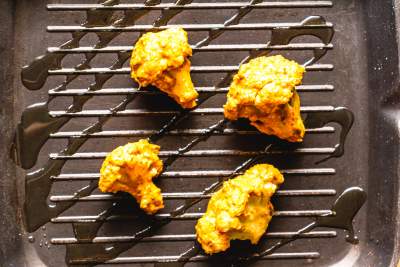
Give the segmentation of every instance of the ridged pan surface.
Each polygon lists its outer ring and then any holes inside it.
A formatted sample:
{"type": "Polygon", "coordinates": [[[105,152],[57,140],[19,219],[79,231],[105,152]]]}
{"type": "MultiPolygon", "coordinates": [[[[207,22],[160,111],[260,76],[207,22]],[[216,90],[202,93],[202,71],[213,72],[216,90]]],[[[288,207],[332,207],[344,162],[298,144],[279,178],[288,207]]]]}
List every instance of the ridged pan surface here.
{"type": "Polygon", "coordinates": [[[10,86],[12,99],[4,97],[11,114],[3,120],[15,130],[6,133],[7,151],[19,167],[6,158],[6,176],[16,180],[3,191],[14,195],[13,211],[4,209],[4,215],[16,222],[6,235],[2,249],[5,266],[151,266],[389,266],[394,266],[398,242],[396,220],[398,195],[398,136],[396,132],[399,104],[396,33],[393,6],[385,2],[379,7],[360,1],[223,1],[200,1],[180,0],[168,2],[154,0],[140,1],[81,1],[18,1],[7,8],[12,11],[13,47],[10,58],[13,78],[4,82],[10,86]],[[222,109],[230,82],[239,65],[257,56],[280,54],[307,66],[303,84],[297,87],[301,97],[301,110],[307,130],[303,144],[291,144],[259,133],[245,121],[231,122],[224,119],[222,109]],[[275,215],[265,235],[257,246],[235,241],[229,251],[215,256],[206,256],[195,241],[194,224],[205,211],[209,197],[222,182],[239,174],[254,163],[270,163],[279,168],[286,178],[273,199],[275,215]],[[179,25],[187,31],[193,51],[191,73],[194,84],[200,94],[199,105],[193,110],[183,110],[167,96],[152,88],[140,88],[129,76],[129,59],[134,43],[144,32],[160,30],[179,25]],[[97,188],[100,167],[105,155],[116,147],[145,137],[161,146],[160,156],[164,162],[164,172],[155,180],[163,192],[166,207],[154,216],[145,215],[130,195],[101,193],[97,188]],[[11,247],[19,247],[20,256],[10,259],[11,247]]]}

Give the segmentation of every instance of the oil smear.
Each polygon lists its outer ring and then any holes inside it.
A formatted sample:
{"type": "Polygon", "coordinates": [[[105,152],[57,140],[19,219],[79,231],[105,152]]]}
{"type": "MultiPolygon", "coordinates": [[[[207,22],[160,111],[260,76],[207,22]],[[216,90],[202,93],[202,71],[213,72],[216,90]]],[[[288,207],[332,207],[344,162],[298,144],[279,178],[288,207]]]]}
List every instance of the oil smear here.
{"type": "Polygon", "coordinates": [[[358,244],[358,239],[355,233],[353,225],[353,220],[358,211],[359,211],[365,202],[367,198],[367,194],[362,188],[358,187],[352,187],[345,190],[339,197],[335,202],[332,208],[333,216],[325,216],[316,218],[316,226],[321,227],[326,227],[337,228],[346,230],[348,234],[346,238],[347,241],[353,244],[358,244]]]}
{"type": "MultiPolygon", "coordinates": [[[[25,169],[32,168],[36,162],[40,150],[49,137],[51,133],[55,132],[68,122],[70,118],[54,118],[49,115],[48,105],[53,98],[49,96],[49,99],[44,103],[35,104],[30,106],[23,112],[20,123],[18,124],[11,155],[13,156],[15,162],[25,169]]],[[[49,70],[61,68],[61,61],[67,54],[48,53],[35,59],[31,64],[22,68],[21,75],[22,82],[27,89],[36,90],[43,87],[48,77],[49,70]]],[[[86,27],[103,26],[110,25],[113,14],[113,12],[101,10],[88,10],[86,22],[82,25],[86,27]]],[[[71,40],[60,46],[63,49],[71,49],[79,46],[79,41],[87,34],[83,32],[73,32],[71,40]]],[[[72,112],[81,111],[83,104],[90,98],[85,96],[74,97],[74,104],[67,111],[72,112]]],[[[95,83],[87,90],[95,90],[101,88],[105,81],[104,75],[97,75],[95,83]]],[[[67,85],[75,79],[78,75],[67,75],[65,81],[53,90],[57,91],[65,89],[67,85]]],[[[95,55],[86,53],[86,60],[76,67],[79,69],[88,68],[90,62],[95,55]]],[[[102,1],[103,5],[114,5],[119,3],[119,1],[114,0],[102,1]]],[[[99,36],[99,41],[95,46],[99,47],[106,44],[99,36]]],[[[123,63],[117,64],[122,66],[123,63]]]]}
{"type": "Polygon", "coordinates": [[[348,109],[344,107],[336,107],[333,111],[325,112],[311,113],[307,114],[305,121],[305,126],[309,128],[314,128],[321,127],[329,123],[333,122],[338,123],[341,127],[339,143],[335,145],[334,151],[327,157],[317,162],[317,164],[325,161],[333,157],[341,157],[344,153],[344,147],[347,136],[353,124],[354,120],[354,116],[353,112],[348,109]]]}
{"type": "Polygon", "coordinates": [[[44,103],[40,103],[34,104],[25,109],[22,114],[21,121],[17,126],[11,154],[14,161],[23,168],[26,169],[32,168],[35,164],[37,160],[39,152],[41,148],[49,138],[50,133],[55,132],[63,126],[68,120],[68,118],[54,118],[49,115],[48,102],[44,103]]]}

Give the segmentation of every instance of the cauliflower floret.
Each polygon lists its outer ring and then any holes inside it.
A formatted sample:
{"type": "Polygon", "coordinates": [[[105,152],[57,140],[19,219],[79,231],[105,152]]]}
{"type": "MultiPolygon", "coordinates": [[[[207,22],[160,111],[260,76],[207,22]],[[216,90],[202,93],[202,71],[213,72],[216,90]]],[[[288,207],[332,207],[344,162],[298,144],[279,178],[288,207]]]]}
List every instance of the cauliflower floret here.
{"type": "Polygon", "coordinates": [[[244,174],[225,182],[220,190],[214,193],[209,202],[206,213],[197,222],[196,227],[197,239],[206,253],[211,254],[221,252],[227,250],[230,245],[230,240],[237,239],[244,240],[249,239],[252,244],[256,244],[265,232],[272,217],[273,213],[273,206],[270,201],[270,199],[277,189],[278,185],[284,182],[284,178],[278,169],[268,164],[258,164],[247,170],[244,174]]]}
{"type": "Polygon", "coordinates": [[[152,181],[153,178],[159,175],[163,168],[163,164],[158,155],[160,147],[149,142],[144,139],[134,143],[129,143],[123,146],[118,147],[108,154],[103,163],[100,172],[99,189],[103,192],[110,192],[115,193],[119,191],[124,191],[130,193],[137,201],[142,209],[149,214],[153,214],[164,207],[161,191],[152,181]]]}
{"type": "Polygon", "coordinates": [[[191,108],[195,107],[198,94],[193,85],[190,75],[190,62],[188,57],[192,55],[192,50],[188,43],[187,33],[181,28],[172,28],[156,33],[151,32],[144,34],[137,42],[133,50],[130,62],[131,72],[131,77],[137,81],[139,85],[144,87],[151,84],[159,88],[170,96],[184,108],[191,108]]]}
{"type": "Polygon", "coordinates": [[[263,133],[271,135],[275,135],[282,139],[294,142],[301,142],[304,136],[305,128],[300,113],[300,99],[294,87],[301,83],[305,68],[297,63],[278,55],[277,56],[261,57],[251,60],[247,64],[243,64],[239,69],[238,73],[234,77],[227,96],[227,101],[224,107],[224,113],[225,117],[231,120],[236,120],[239,118],[248,118],[253,126],[263,133]]]}

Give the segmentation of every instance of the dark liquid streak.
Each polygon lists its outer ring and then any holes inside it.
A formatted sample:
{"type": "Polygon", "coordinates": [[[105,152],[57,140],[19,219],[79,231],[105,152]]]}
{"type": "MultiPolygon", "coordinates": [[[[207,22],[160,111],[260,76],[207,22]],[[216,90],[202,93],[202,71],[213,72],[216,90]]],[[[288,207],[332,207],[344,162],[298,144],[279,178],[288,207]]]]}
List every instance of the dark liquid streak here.
{"type": "MultiPolygon", "coordinates": [[[[257,4],[263,2],[262,0],[252,0],[248,3],[249,4],[238,9],[238,12],[229,19],[224,22],[223,25],[225,27],[238,24],[242,18],[248,14],[252,9],[251,5],[257,4]]],[[[208,45],[212,42],[211,41],[215,39],[225,32],[225,30],[222,26],[222,28],[217,28],[211,29],[208,33],[208,37],[203,40],[196,45],[196,47],[200,47],[203,46],[208,45]]]]}
{"type": "Polygon", "coordinates": [[[354,228],[352,223],[355,216],[359,210],[363,205],[367,199],[367,195],[365,191],[361,188],[357,187],[352,187],[345,190],[339,197],[335,202],[332,211],[335,216],[318,217],[315,221],[318,227],[329,227],[342,229],[347,230],[348,234],[346,238],[347,241],[353,244],[358,244],[358,239],[355,234],[354,228]]]}
{"type": "Polygon", "coordinates": [[[344,153],[344,147],[347,136],[353,124],[354,120],[354,115],[349,109],[342,107],[337,107],[331,112],[312,113],[308,114],[305,123],[306,127],[315,128],[324,126],[328,123],[333,122],[338,123],[341,127],[339,143],[335,145],[334,152],[327,157],[317,162],[317,164],[327,160],[333,157],[341,157],[344,153]]]}
{"type": "Polygon", "coordinates": [[[194,146],[200,142],[207,140],[214,132],[222,131],[228,120],[224,119],[222,119],[214,125],[206,129],[204,133],[198,137],[194,139],[189,143],[183,147],[179,148],[178,151],[177,155],[172,156],[167,158],[163,163],[164,167],[164,171],[169,166],[177,159],[185,153],[191,150],[194,146]]]}
{"type": "Polygon", "coordinates": [[[75,244],[67,245],[66,262],[69,266],[72,265],[78,264],[81,266],[93,266],[98,264],[103,263],[116,257],[123,252],[129,249],[136,244],[141,240],[146,237],[152,234],[157,229],[167,223],[163,221],[153,221],[153,223],[149,225],[141,231],[136,233],[133,237],[135,241],[131,241],[128,243],[121,243],[113,244],[110,246],[106,244],[75,244]]]}
{"type": "Polygon", "coordinates": [[[366,194],[364,190],[358,187],[352,187],[345,190],[336,200],[332,208],[332,214],[328,214],[325,216],[316,218],[313,222],[296,232],[291,238],[286,240],[282,239],[275,244],[259,253],[257,253],[249,257],[239,259],[237,266],[242,266],[244,262],[250,262],[271,254],[279,248],[298,239],[302,233],[310,232],[312,230],[317,227],[326,227],[346,230],[348,234],[345,240],[353,244],[358,244],[358,239],[355,235],[354,228],[352,223],[355,216],[366,201],[366,194]]]}
{"type": "MultiPolygon", "coordinates": [[[[102,212],[98,215],[98,219],[90,224],[86,222],[81,222],[73,223],[73,228],[74,234],[78,241],[83,243],[85,242],[89,242],[93,240],[93,236],[97,236],[96,235],[99,229],[102,225],[102,220],[106,219],[108,217],[117,209],[118,209],[118,203],[114,202],[111,206],[111,207],[106,210],[102,212]]],[[[67,250],[68,252],[68,247],[67,250]]]]}
{"type": "Polygon", "coordinates": [[[278,249],[296,240],[300,237],[301,234],[308,232],[314,229],[316,226],[315,222],[313,222],[299,230],[289,239],[282,239],[267,249],[266,249],[259,253],[255,253],[250,256],[246,257],[238,258],[235,263],[234,262],[231,267],[242,266],[246,263],[250,263],[258,260],[265,256],[269,255],[273,253],[278,249]]]}
{"type": "MultiPolygon", "coordinates": [[[[48,139],[51,134],[57,131],[72,118],[52,117],[50,116],[48,106],[53,97],[49,97],[47,101],[48,102],[32,105],[25,109],[21,117],[21,122],[18,124],[16,134],[14,138],[14,145],[12,149],[14,150],[14,161],[16,162],[22,167],[26,169],[32,168],[36,162],[42,147],[48,139]]],[[[78,112],[82,110],[83,106],[92,96],[73,96],[73,103],[67,110],[67,112],[78,112]]],[[[107,80],[111,78],[112,74],[95,74],[95,83],[91,84],[88,89],[90,91],[99,90],[107,80]]],[[[119,68],[130,55],[126,53],[120,53],[118,61],[110,68],[119,68]]],[[[69,77],[66,81],[72,81],[74,78],[69,77]]],[[[65,86],[68,83],[64,82],[65,86]]]]}

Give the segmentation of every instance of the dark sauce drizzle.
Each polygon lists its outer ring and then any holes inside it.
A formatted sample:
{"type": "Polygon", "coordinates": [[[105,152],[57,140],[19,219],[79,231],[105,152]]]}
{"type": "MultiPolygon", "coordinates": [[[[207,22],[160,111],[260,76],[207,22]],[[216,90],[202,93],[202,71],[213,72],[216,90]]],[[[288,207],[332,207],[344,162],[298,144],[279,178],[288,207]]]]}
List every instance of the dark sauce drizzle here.
{"type": "Polygon", "coordinates": [[[322,127],[328,123],[333,122],[338,123],[341,127],[340,137],[339,142],[335,147],[334,152],[327,157],[317,162],[317,164],[327,160],[333,157],[341,157],[344,153],[344,146],[346,138],[353,124],[354,120],[354,114],[348,109],[344,107],[337,107],[331,112],[327,112],[315,114],[310,113],[307,116],[305,123],[306,126],[312,128],[322,127]]]}
{"type": "MultiPolygon", "coordinates": [[[[181,215],[189,208],[200,201],[200,199],[186,200],[184,205],[178,207],[170,214],[171,218],[159,220],[153,219],[152,223],[141,231],[134,235],[135,242],[123,243],[108,247],[102,244],[88,244],[96,235],[103,222],[118,209],[118,203],[114,203],[111,207],[100,214],[95,222],[89,224],[84,222],[73,224],[74,232],[77,239],[85,244],[73,244],[67,245],[66,263],[70,264],[75,263],[91,263],[87,266],[107,261],[114,258],[160,227],[169,223],[173,217],[181,215]]],[[[50,135],[62,127],[70,119],[65,117],[57,118],[49,117],[48,104],[53,98],[49,97],[48,102],[32,105],[26,109],[18,126],[15,141],[15,159],[23,168],[31,168],[35,164],[39,151],[50,135]]],[[[65,160],[50,160],[43,168],[26,176],[26,196],[25,209],[28,231],[32,232],[66,209],[73,205],[75,201],[48,205],[47,198],[52,185],[51,177],[60,173],[65,160]]],[[[42,88],[48,76],[48,70],[60,68],[64,54],[49,53],[36,59],[28,66],[23,68],[21,75],[23,84],[30,90],[37,90],[42,88]]],[[[147,13],[143,10],[126,10],[122,19],[112,22],[112,11],[89,10],[87,14],[87,22],[83,25],[87,27],[112,25],[116,27],[122,27],[134,24],[136,20],[147,13]]],[[[277,28],[272,30],[272,39],[270,44],[288,44],[292,38],[300,35],[311,34],[320,38],[323,42],[328,43],[332,37],[332,29],[300,29],[277,28]]],[[[178,157],[188,151],[199,142],[204,141],[216,131],[222,130],[228,121],[224,119],[207,129],[204,134],[178,150],[178,155],[167,159],[164,165],[168,166],[178,157]]],[[[175,125],[188,115],[188,111],[184,110],[174,117],[156,134],[150,137],[151,141],[155,142],[175,125]]],[[[74,154],[88,137],[70,138],[67,148],[60,153],[64,154],[74,154]]],[[[166,25],[180,10],[165,9],[154,24],[155,27],[166,25]]],[[[120,33],[111,32],[97,33],[99,40],[95,47],[100,48],[105,46],[120,33]]],[[[235,15],[225,22],[224,26],[236,24],[252,9],[248,6],[242,6],[235,15]]],[[[208,37],[199,42],[195,47],[200,47],[208,44],[223,33],[224,28],[217,28],[209,31],[208,37]]],[[[99,90],[112,75],[108,74],[96,74],[94,83],[87,90],[99,90]]],[[[91,96],[76,96],[68,112],[78,112],[91,96]]],[[[86,33],[82,32],[74,32],[71,39],[60,48],[74,48],[79,46],[79,42],[86,33]]],[[[200,251],[199,247],[196,245],[181,255],[177,262],[183,264],[200,251]]],[[[103,117],[95,124],[83,131],[88,134],[101,131],[103,125],[113,115],[109,117],[103,117]]],[[[87,186],[81,189],[74,195],[78,198],[89,195],[98,185],[94,181],[87,186]]],[[[119,60],[110,68],[120,68],[129,57],[129,52],[122,52],[117,55],[119,60]]],[[[96,54],[92,53],[85,53],[86,60],[75,68],[80,69],[90,68],[90,63],[96,54]]],[[[322,18],[313,16],[303,21],[302,25],[326,24],[322,18]]],[[[223,181],[232,177],[226,177],[204,189],[203,194],[208,194],[218,189],[223,181]]],[[[124,109],[135,96],[131,95],[111,110],[113,113],[124,109]]],[[[305,64],[309,65],[315,62],[326,53],[326,49],[315,49],[313,58],[305,64]]],[[[242,64],[257,56],[270,53],[268,51],[252,50],[247,58],[242,60],[242,64]]],[[[245,162],[235,170],[233,176],[261,158],[257,157],[245,162]]],[[[64,90],[69,83],[79,75],[67,75],[66,80],[54,90],[64,90]]],[[[228,85],[231,79],[233,71],[220,80],[215,89],[228,85]]],[[[118,4],[119,0],[109,0],[101,3],[105,5],[113,5],[118,4]]],[[[147,0],[146,5],[154,5],[159,4],[160,0],[147,0]]],[[[178,0],[175,5],[185,5],[193,1],[178,0]]],[[[199,100],[200,105],[215,94],[211,94],[199,100]]],[[[253,0],[248,4],[258,4],[261,0],[253,0]]]]}

